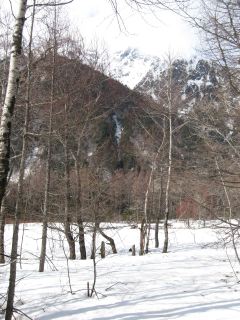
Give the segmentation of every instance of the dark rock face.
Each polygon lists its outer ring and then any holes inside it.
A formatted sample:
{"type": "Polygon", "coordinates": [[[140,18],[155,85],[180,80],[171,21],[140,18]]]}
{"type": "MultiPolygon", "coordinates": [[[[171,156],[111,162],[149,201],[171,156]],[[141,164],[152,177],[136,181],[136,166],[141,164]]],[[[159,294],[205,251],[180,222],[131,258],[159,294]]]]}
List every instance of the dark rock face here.
{"type": "Polygon", "coordinates": [[[205,98],[209,100],[217,98],[214,93],[219,86],[219,72],[216,66],[214,66],[208,61],[202,59],[197,61],[192,60],[188,61],[183,59],[178,59],[173,61],[169,69],[165,66],[159,65],[159,68],[156,68],[149,71],[136,87],[138,91],[152,95],[157,100],[161,94],[162,89],[166,83],[169,75],[168,73],[170,69],[173,84],[180,90],[182,91],[182,97],[184,101],[193,105],[193,99],[195,99],[194,103],[205,98]]]}

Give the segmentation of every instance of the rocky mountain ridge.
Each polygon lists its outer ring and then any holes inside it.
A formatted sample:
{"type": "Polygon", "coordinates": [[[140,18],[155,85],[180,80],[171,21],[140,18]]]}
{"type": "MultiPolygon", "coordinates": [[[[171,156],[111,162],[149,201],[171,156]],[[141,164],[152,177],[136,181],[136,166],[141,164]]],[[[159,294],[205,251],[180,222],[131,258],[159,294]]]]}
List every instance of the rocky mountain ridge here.
{"type": "Polygon", "coordinates": [[[165,61],[158,57],[154,56],[146,55],[133,48],[129,48],[125,50],[117,52],[111,66],[111,75],[116,79],[130,88],[142,93],[150,96],[157,101],[165,84],[167,75],[167,70],[170,66],[172,70],[172,80],[177,87],[182,91],[182,100],[186,102],[186,108],[193,106],[195,102],[205,98],[211,99],[214,98],[214,93],[220,84],[220,78],[219,71],[216,65],[209,61],[195,57],[189,60],[183,59],[175,59],[170,62],[165,61]]]}

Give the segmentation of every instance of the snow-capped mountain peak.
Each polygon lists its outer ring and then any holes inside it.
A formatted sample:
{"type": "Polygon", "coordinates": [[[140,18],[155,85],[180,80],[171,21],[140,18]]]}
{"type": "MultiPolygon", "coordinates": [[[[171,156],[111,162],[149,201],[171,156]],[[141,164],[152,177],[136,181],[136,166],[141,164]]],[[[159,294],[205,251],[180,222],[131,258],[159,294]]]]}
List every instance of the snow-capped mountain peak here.
{"type": "Polygon", "coordinates": [[[171,71],[172,84],[180,94],[181,107],[179,107],[180,113],[185,115],[189,113],[199,100],[200,101],[203,99],[212,100],[216,99],[216,90],[219,86],[219,70],[211,61],[205,60],[198,57],[192,57],[191,59],[187,60],[183,58],[173,59],[170,64],[165,60],[155,56],[145,55],[137,49],[132,48],[128,48],[123,51],[119,51],[114,55],[112,63],[110,67],[112,77],[119,81],[130,88],[152,97],[155,101],[159,101],[164,93],[168,76],[168,72],[171,71]]]}
{"type": "Polygon", "coordinates": [[[153,56],[142,54],[138,49],[132,48],[128,48],[123,51],[119,51],[114,54],[110,67],[111,76],[125,85],[132,89],[140,82],[149,71],[149,70],[154,69],[158,67],[160,63],[160,58],[153,56]]]}

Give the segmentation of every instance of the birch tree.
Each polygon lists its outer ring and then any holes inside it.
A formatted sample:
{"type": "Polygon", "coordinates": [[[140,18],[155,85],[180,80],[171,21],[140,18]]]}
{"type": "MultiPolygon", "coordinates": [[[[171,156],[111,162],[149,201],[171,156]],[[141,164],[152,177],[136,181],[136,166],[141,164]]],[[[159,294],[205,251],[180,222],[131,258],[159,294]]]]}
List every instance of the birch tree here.
{"type": "MultiPolygon", "coordinates": [[[[14,30],[12,48],[10,59],[9,75],[5,101],[3,106],[0,131],[0,203],[1,205],[6,188],[6,178],[3,174],[7,175],[9,171],[10,143],[11,133],[11,124],[17,93],[20,77],[19,67],[22,50],[22,45],[23,29],[27,7],[27,0],[21,0],[14,30]]],[[[21,158],[20,164],[18,185],[17,198],[15,210],[15,215],[13,231],[11,255],[10,274],[5,319],[10,320],[12,317],[14,309],[13,305],[14,301],[18,252],[18,236],[21,213],[23,209],[23,187],[25,167],[27,147],[27,138],[29,121],[30,103],[31,79],[32,47],[33,28],[35,13],[35,0],[33,0],[32,11],[33,9],[29,41],[29,47],[27,73],[26,99],[25,117],[23,131],[23,138],[21,158]]],[[[56,2],[54,4],[56,7],[56,2]]]]}
{"type": "Polygon", "coordinates": [[[170,184],[171,180],[172,164],[172,150],[173,146],[172,127],[172,105],[173,101],[172,96],[172,77],[171,60],[169,60],[169,67],[167,71],[168,75],[167,88],[166,96],[167,94],[167,106],[166,104],[167,109],[168,131],[169,142],[168,149],[167,180],[166,184],[165,199],[165,203],[164,224],[164,241],[162,253],[166,253],[168,249],[169,238],[168,235],[168,231],[169,209],[169,204],[170,184]]]}
{"type": "Polygon", "coordinates": [[[10,14],[7,13],[2,15],[4,16],[0,16],[0,29],[1,27],[2,31],[0,34],[0,40],[1,38],[0,45],[1,45],[0,54],[1,64],[0,62],[1,72],[0,78],[1,94],[0,103],[1,109],[4,104],[6,90],[7,82],[8,61],[9,61],[10,48],[11,42],[10,44],[11,38],[10,31],[11,19],[10,14]]]}
{"type": "Polygon", "coordinates": [[[53,29],[52,36],[52,48],[53,46],[52,52],[51,63],[52,61],[51,68],[51,81],[50,98],[50,102],[48,120],[47,148],[47,155],[45,173],[45,184],[44,193],[43,208],[42,233],[41,250],[39,264],[39,273],[44,271],[46,255],[47,237],[48,222],[49,206],[49,194],[50,188],[51,170],[50,166],[52,155],[52,144],[53,122],[53,113],[55,94],[55,72],[56,66],[57,44],[56,28],[57,20],[57,16],[56,7],[54,7],[53,29]]]}
{"type": "MultiPolygon", "coordinates": [[[[0,103],[1,109],[4,104],[6,90],[7,80],[7,73],[9,56],[10,46],[10,15],[7,14],[2,17],[1,18],[0,22],[0,26],[2,29],[1,35],[0,33],[1,40],[0,45],[1,43],[2,52],[0,52],[1,62],[1,79],[0,77],[1,94],[0,103]]],[[[4,199],[3,197],[0,213],[0,263],[5,263],[4,246],[4,241],[5,221],[5,214],[6,210],[5,209],[4,199]]]]}
{"type": "Polygon", "coordinates": [[[27,8],[27,0],[20,0],[14,28],[12,42],[10,58],[9,73],[8,78],[5,98],[4,103],[2,110],[1,120],[0,127],[0,206],[1,204],[5,193],[7,181],[7,177],[9,170],[10,148],[10,143],[12,120],[19,84],[20,78],[20,60],[22,53],[22,43],[23,29],[25,21],[25,17],[27,8]]]}
{"type": "MultiPolygon", "coordinates": [[[[30,89],[31,67],[31,53],[32,39],[33,27],[35,11],[35,6],[33,6],[33,11],[32,22],[31,26],[29,47],[28,64],[27,86],[26,93],[26,100],[25,117],[23,133],[23,138],[21,160],[20,165],[18,187],[18,192],[16,205],[15,212],[15,221],[13,229],[12,245],[11,254],[10,274],[8,291],[7,306],[6,310],[5,319],[7,320],[12,318],[16,276],[17,262],[18,237],[19,225],[20,221],[20,217],[22,209],[23,193],[23,186],[24,174],[26,155],[27,145],[26,136],[28,129],[29,118],[30,102],[30,89]]],[[[15,85],[15,89],[11,91],[12,93],[12,97],[9,103],[10,108],[11,112],[7,116],[10,122],[10,117],[12,117],[14,105],[16,100],[17,88],[19,80],[19,74],[16,74],[15,85]]],[[[22,9],[20,6],[20,20],[19,24],[21,27],[21,36],[19,32],[17,37],[20,41],[22,39],[23,25],[25,19],[26,7],[26,1],[22,0],[22,9]]],[[[11,132],[8,130],[8,152],[10,152],[10,136],[11,132]]],[[[20,55],[21,53],[21,43],[19,43],[20,48],[18,48],[20,55]]],[[[9,77],[11,71],[11,56],[10,61],[10,66],[9,77]]],[[[4,109],[3,108],[3,113],[1,125],[2,125],[4,113],[4,109]]],[[[8,81],[8,86],[12,83],[10,79],[8,81]]],[[[6,94],[6,100],[8,97],[8,88],[6,94]]],[[[19,61],[18,60],[14,62],[19,65],[19,61]]],[[[6,103],[5,102],[4,107],[5,107],[6,103]]],[[[11,127],[11,121],[10,124],[11,127]]]]}
{"type": "Polygon", "coordinates": [[[1,209],[0,214],[0,263],[3,264],[5,263],[5,250],[4,246],[5,228],[6,210],[6,197],[7,191],[2,201],[1,209]]]}

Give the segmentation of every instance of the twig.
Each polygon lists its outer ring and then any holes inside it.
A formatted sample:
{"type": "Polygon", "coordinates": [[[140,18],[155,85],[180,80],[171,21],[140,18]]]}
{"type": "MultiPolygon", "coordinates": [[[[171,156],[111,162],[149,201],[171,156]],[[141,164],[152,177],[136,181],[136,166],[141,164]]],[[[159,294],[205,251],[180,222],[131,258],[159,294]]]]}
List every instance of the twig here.
{"type": "Polygon", "coordinates": [[[62,245],[65,258],[66,258],[67,268],[68,282],[71,295],[72,294],[74,294],[72,288],[70,274],[69,267],[69,263],[68,259],[69,260],[66,253],[63,240],[61,238],[62,242],[62,245]]]}
{"type": "Polygon", "coordinates": [[[233,266],[227,251],[227,246],[225,249],[228,260],[234,274],[236,279],[237,279],[237,283],[240,283],[240,279],[239,279],[235,270],[233,266]]]}
{"type": "Polygon", "coordinates": [[[28,319],[33,320],[33,318],[32,318],[22,311],[21,310],[14,307],[13,309],[13,313],[14,311],[16,313],[24,316],[28,319]]]}

